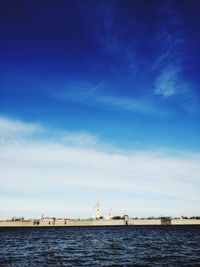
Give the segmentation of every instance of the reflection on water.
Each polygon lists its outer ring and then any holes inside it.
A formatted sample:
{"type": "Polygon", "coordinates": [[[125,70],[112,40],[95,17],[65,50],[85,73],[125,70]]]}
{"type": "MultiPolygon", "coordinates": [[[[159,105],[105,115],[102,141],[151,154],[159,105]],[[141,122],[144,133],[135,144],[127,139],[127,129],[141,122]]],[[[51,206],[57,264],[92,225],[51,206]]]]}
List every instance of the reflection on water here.
{"type": "Polygon", "coordinates": [[[200,226],[159,226],[155,227],[145,226],[134,227],[104,227],[40,228],[15,228],[11,229],[5,228],[0,228],[0,266],[179,266],[200,266],[200,226]]]}

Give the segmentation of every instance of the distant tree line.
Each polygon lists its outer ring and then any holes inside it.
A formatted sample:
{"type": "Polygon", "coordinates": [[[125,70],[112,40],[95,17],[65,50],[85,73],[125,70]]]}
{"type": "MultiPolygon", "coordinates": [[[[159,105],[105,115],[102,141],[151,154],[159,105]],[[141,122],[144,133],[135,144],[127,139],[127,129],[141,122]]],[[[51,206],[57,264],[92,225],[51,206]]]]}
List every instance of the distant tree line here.
{"type": "MultiPolygon", "coordinates": [[[[155,216],[152,216],[148,217],[140,217],[142,218],[137,217],[133,217],[130,219],[137,220],[155,220],[170,219],[200,219],[200,216],[193,216],[189,217],[185,216],[177,217],[165,216],[153,217],[155,216]]],[[[118,216],[114,216],[113,219],[124,219],[124,217],[118,216]]]]}
{"type": "Polygon", "coordinates": [[[183,216],[180,218],[185,219],[200,219],[200,216],[195,216],[189,217],[183,216]]]}
{"type": "Polygon", "coordinates": [[[127,217],[125,216],[113,216],[112,219],[115,220],[123,220],[127,217]]]}
{"type": "Polygon", "coordinates": [[[24,221],[24,217],[18,217],[14,216],[14,218],[13,216],[11,220],[14,221],[24,221]]]}

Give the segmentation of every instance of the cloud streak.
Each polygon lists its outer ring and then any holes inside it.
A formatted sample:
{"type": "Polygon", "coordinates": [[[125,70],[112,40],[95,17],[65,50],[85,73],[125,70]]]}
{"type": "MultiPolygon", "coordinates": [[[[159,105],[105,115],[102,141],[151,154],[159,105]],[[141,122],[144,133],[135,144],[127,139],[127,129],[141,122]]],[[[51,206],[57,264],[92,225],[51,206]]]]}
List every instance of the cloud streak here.
{"type": "MultiPolygon", "coordinates": [[[[102,63],[102,58],[107,58],[103,63],[104,68],[108,71],[108,75],[121,72],[133,73],[137,64],[136,55],[136,44],[137,46],[136,36],[138,32],[136,31],[137,26],[133,17],[134,16],[127,16],[122,18],[121,14],[121,10],[120,3],[104,2],[99,2],[96,7],[91,9],[89,15],[89,20],[91,31],[91,38],[94,39],[99,50],[99,54],[97,57],[96,52],[94,56],[90,59],[99,65],[103,64],[102,63]],[[121,19],[123,19],[123,23],[121,23],[121,19]],[[132,33],[130,36],[130,32],[132,33]]],[[[81,11],[84,18],[87,11],[85,7],[81,6],[81,11]]]]}
{"type": "Polygon", "coordinates": [[[152,69],[153,72],[158,73],[154,83],[154,93],[164,99],[173,99],[177,104],[188,112],[193,112],[198,110],[199,100],[195,92],[195,85],[190,81],[183,76],[185,76],[187,57],[185,52],[187,44],[183,29],[181,15],[180,11],[172,7],[172,5],[163,6],[160,10],[160,15],[163,21],[163,17],[166,21],[162,22],[157,33],[156,38],[155,44],[157,49],[157,55],[154,62],[152,69]],[[191,110],[191,102],[193,102],[193,107],[191,110]]]}
{"type": "Polygon", "coordinates": [[[88,83],[81,83],[81,86],[79,87],[80,83],[75,83],[66,91],[64,90],[52,95],[52,97],[61,100],[59,101],[69,102],[80,103],[85,105],[98,107],[102,109],[115,110],[120,110],[133,113],[149,116],[161,117],[162,118],[170,116],[171,112],[169,111],[160,103],[152,98],[143,96],[133,97],[118,96],[113,94],[103,93],[106,91],[107,87],[105,82],[100,83],[94,86],[88,83]]]}
{"type": "Polygon", "coordinates": [[[40,133],[38,132],[42,131],[42,127],[37,124],[26,123],[16,120],[12,121],[3,117],[0,117],[0,127],[1,131],[0,132],[0,136],[12,136],[17,137],[15,136],[31,135],[35,133],[40,133]]]}
{"type": "Polygon", "coordinates": [[[161,73],[157,78],[155,82],[155,93],[164,97],[168,97],[173,96],[177,94],[181,94],[184,88],[184,84],[180,84],[179,79],[179,75],[181,71],[181,68],[176,66],[169,66],[165,68],[163,68],[161,73]]]}
{"type": "Polygon", "coordinates": [[[0,145],[8,144],[11,145],[18,144],[24,145],[28,145],[30,140],[34,140],[35,144],[41,145],[39,143],[47,139],[51,142],[54,142],[55,140],[59,140],[59,142],[66,145],[73,146],[84,147],[100,146],[100,143],[98,139],[98,135],[92,135],[85,131],[79,131],[75,132],[71,131],[55,129],[45,128],[47,127],[42,126],[38,123],[30,123],[17,120],[13,120],[4,117],[0,117],[0,145]]]}

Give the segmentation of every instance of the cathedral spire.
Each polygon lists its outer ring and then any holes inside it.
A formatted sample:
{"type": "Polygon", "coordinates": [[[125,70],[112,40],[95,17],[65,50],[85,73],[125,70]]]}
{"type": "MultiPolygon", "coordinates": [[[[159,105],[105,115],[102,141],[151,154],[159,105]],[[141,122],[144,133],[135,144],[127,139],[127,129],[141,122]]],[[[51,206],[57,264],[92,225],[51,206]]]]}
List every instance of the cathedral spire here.
{"type": "Polygon", "coordinates": [[[100,219],[101,215],[100,208],[99,200],[97,200],[96,208],[95,213],[95,217],[97,220],[100,219]]]}

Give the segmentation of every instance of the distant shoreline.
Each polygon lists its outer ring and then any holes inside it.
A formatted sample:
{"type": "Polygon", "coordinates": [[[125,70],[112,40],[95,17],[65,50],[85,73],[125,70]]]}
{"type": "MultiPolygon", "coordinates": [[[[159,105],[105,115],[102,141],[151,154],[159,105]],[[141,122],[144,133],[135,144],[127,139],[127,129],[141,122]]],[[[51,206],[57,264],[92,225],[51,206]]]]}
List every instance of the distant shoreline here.
{"type": "Polygon", "coordinates": [[[36,227],[34,228],[43,227],[87,227],[87,226],[91,227],[112,226],[162,226],[166,225],[170,226],[185,225],[191,226],[198,225],[200,226],[200,219],[169,219],[165,220],[157,219],[140,219],[136,220],[134,219],[133,219],[126,220],[76,220],[58,221],[54,222],[50,221],[34,220],[14,221],[2,220],[0,222],[0,228],[3,227],[9,228],[18,227],[36,227]]]}

